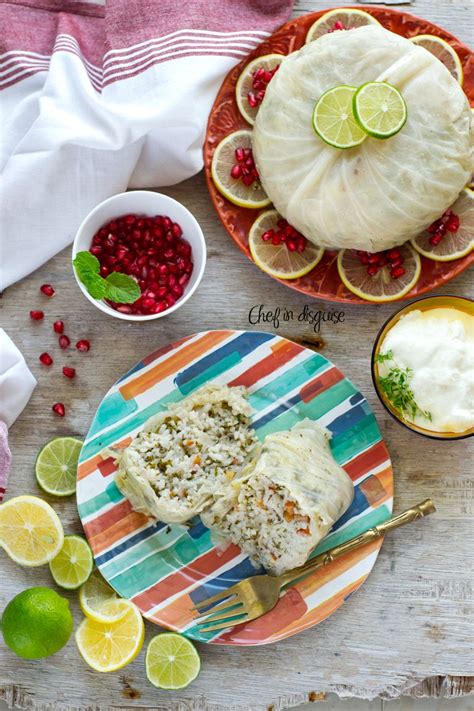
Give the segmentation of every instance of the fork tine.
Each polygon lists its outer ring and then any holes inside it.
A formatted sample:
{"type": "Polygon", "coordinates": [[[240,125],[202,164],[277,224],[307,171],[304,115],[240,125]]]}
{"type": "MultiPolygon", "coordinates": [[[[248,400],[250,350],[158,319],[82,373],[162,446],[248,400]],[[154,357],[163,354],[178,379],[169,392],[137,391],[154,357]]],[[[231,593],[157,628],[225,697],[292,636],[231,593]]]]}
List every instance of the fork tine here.
{"type": "Polygon", "coordinates": [[[205,633],[219,630],[232,627],[236,625],[241,624],[248,621],[248,616],[246,615],[242,616],[241,618],[232,620],[233,615],[228,615],[226,619],[218,624],[207,627],[202,628],[199,630],[201,633],[205,633]]]}
{"type": "Polygon", "coordinates": [[[203,608],[207,607],[236,594],[234,589],[236,586],[234,585],[220,593],[201,601],[194,606],[190,608],[190,611],[199,611],[203,608]]]}
{"type": "Polygon", "coordinates": [[[233,600],[230,602],[226,601],[220,605],[213,608],[207,613],[204,614],[194,620],[195,624],[212,624],[230,616],[241,614],[245,612],[245,609],[242,602],[233,600]],[[223,613],[230,613],[228,615],[223,613]],[[217,617],[214,615],[220,615],[217,617]]]}

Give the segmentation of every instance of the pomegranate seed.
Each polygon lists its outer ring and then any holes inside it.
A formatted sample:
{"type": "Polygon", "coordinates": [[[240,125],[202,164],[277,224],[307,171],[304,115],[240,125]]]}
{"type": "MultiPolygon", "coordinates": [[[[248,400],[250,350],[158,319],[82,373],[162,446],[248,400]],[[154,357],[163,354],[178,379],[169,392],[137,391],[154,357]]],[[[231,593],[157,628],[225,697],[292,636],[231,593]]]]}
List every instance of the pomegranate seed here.
{"type": "Polygon", "coordinates": [[[257,107],[259,103],[256,96],[253,92],[248,92],[247,97],[247,99],[249,104],[252,108],[256,108],[257,107]]]}
{"type": "Polygon", "coordinates": [[[60,348],[62,349],[66,349],[68,348],[70,344],[70,340],[68,336],[66,335],[60,335],[59,340],[58,338],[60,348]]]}
{"type": "Polygon", "coordinates": [[[390,272],[390,276],[394,279],[397,279],[404,275],[407,271],[402,267],[395,267],[397,268],[393,268],[390,272]]]}
{"type": "Polygon", "coordinates": [[[449,232],[455,233],[458,231],[460,224],[460,220],[458,216],[454,214],[452,214],[448,219],[446,223],[446,227],[449,232]]]}
{"type": "Polygon", "coordinates": [[[367,274],[370,276],[374,276],[378,273],[379,269],[377,265],[373,264],[367,267],[367,274]]]}
{"type": "Polygon", "coordinates": [[[242,181],[244,185],[248,187],[252,185],[254,182],[254,177],[251,175],[243,175],[242,177],[242,181]]]}
{"type": "Polygon", "coordinates": [[[123,304],[117,304],[114,308],[121,313],[128,314],[134,313],[133,312],[133,310],[131,306],[123,304]]]}
{"type": "Polygon", "coordinates": [[[403,262],[405,260],[401,257],[398,258],[390,261],[390,265],[392,268],[400,266],[403,262]]]}
{"type": "Polygon", "coordinates": [[[275,233],[272,238],[272,244],[275,246],[281,245],[282,241],[281,236],[277,233],[275,233]]]}
{"type": "Polygon", "coordinates": [[[101,246],[95,246],[95,245],[91,247],[89,251],[95,256],[97,257],[103,254],[103,250],[101,246]]]}
{"type": "Polygon", "coordinates": [[[437,234],[435,234],[431,237],[430,237],[429,241],[431,245],[436,246],[442,241],[442,236],[437,234]]]}
{"type": "Polygon", "coordinates": [[[44,317],[44,312],[40,310],[34,310],[29,312],[30,318],[37,321],[42,320],[44,317]]]}
{"type": "Polygon", "coordinates": [[[87,339],[82,339],[76,342],[76,349],[82,352],[86,352],[90,350],[90,343],[87,339]]]}
{"type": "Polygon", "coordinates": [[[146,298],[142,300],[142,308],[147,311],[149,311],[153,309],[156,303],[154,299],[152,298],[146,298]]]}
{"type": "Polygon", "coordinates": [[[48,352],[43,352],[39,357],[40,362],[47,367],[50,367],[53,363],[53,359],[48,352]]]}
{"type": "Polygon", "coordinates": [[[159,313],[165,311],[168,307],[167,302],[162,300],[157,302],[154,308],[154,313],[159,313]]]}
{"type": "Polygon", "coordinates": [[[297,251],[301,253],[305,251],[306,245],[306,239],[303,237],[298,237],[297,240],[297,251]]]}
{"type": "Polygon", "coordinates": [[[162,222],[164,229],[167,230],[171,228],[171,221],[169,217],[163,217],[162,222]]]}
{"type": "Polygon", "coordinates": [[[378,265],[380,257],[380,255],[378,254],[372,254],[368,256],[368,260],[369,264],[374,265],[378,265]]]}
{"type": "Polygon", "coordinates": [[[178,284],[176,284],[171,287],[171,291],[174,296],[178,299],[182,296],[184,292],[183,287],[178,284]]]}
{"type": "Polygon", "coordinates": [[[179,224],[175,223],[173,223],[171,230],[173,234],[176,238],[180,238],[182,234],[182,229],[179,224]]]}
{"type": "Polygon", "coordinates": [[[271,230],[268,230],[262,234],[262,240],[266,242],[272,239],[275,233],[274,234],[274,230],[270,229],[271,230]]]}
{"type": "Polygon", "coordinates": [[[169,308],[174,305],[176,301],[175,297],[171,294],[168,293],[165,298],[165,301],[168,308],[169,308]]]}
{"type": "Polygon", "coordinates": [[[389,260],[391,261],[397,259],[401,257],[401,254],[399,250],[397,249],[391,249],[393,250],[389,250],[386,255],[389,260]]]}
{"type": "Polygon", "coordinates": [[[65,408],[63,403],[55,403],[52,407],[53,412],[59,416],[62,417],[66,416],[65,415],[65,408]]]}
{"type": "Polygon", "coordinates": [[[286,245],[289,251],[291,252],[295,252],[297,248],[297,246],[293,239],[287,238],[286,243],[286,245]]]}
{"type": "Polygon", "coordinates": [[[190,274],[186,273],[182,275],[181,275],[178,281],[179,284],[184,287],[188,282],[190,278],[190,274]]]}
{"type": "Polygon", "coordinates": [[[54,332],[58,334],[62,334],[64,330],[64,322],[61,320],[59,320],[54,322],[53,327],[54,332]]]}
{"type": "Polygon", "coordinates": [[[62,370],[64,376],[70,379],[71,379],[75,378],[76,374],[76,372],[75,368],[64,366],[62,370]]]}
{"type": "Polygon", "coordinates": [[[125,224],[129,225],[133,225],[136,221],[136,219],[137,219],[135,215],[131,214],[132,215],[128,215],[123,218],[125,224]]]}
{"type": "Polygon", "coordinates": [[[367,253],[360,253],[359,258],[362,264],[364,265],[368,265],[369,263],[369,257],[367,253]]]}
{"type": "Polygon", "coordinates": [[[244,161],[245,157],[244,150],[242,147],[239,147],[235,149],[235,157],[237,161],[239,163],[244,161]]]}
{"type": "Polygon", "coordinates": [[[55,294],[55,290],[52,286],[48,284],[45,284],[40,287],[40,291],[45,295],[49,297],[51,297],[55,294]]]}
{"type": "Polygon", "coordinates": [[[339,20],[337,20],[334,25],[334,30],[345,30],[345,27],[343,23],[339,20]]]}
{"type": "Polygon", "coordinates": [[[231,170],[230,174],[233,179],[239,179],[242,175],[242,167],[239,165],[234,165],[231,170]]]}

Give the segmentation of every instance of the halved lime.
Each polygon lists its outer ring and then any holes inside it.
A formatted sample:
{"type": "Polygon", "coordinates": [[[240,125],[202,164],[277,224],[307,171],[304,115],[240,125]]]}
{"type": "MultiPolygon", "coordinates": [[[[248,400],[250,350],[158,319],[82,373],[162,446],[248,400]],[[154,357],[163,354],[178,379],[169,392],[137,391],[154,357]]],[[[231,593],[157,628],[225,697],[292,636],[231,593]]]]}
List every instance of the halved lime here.
{"type": "Polygon", "coordinates": [[[198,676],[200,669],[200,658],[193,644],[187,639],[176,633],[164,633],[156,636],[149,643],[146,654],[146,671],[148,680],[155,686],[159,688],[173,690],[185,688],[198,676]]]}
{"type": "Polygon", "coordinates": [[[355,8],[337,8],[324,13],[310,28],[306,37],[306,43],[313,41],[325,34],[340,30],[347,30],[371,24],[381,25],[375,18],[365,11],[355,8]]]}
{"type": "Polygon", "coordinates": [[[437,36],[428,34],[423,34],[410,38],[413,43],[424,48],[432,54],[444,64],[459,84],[463,85],[463,68],[459,57],[455,50],[451,47],[449,43],[437,36]]]}
{"type": "Polygon", "coordinates": [[[87,581],[82,586],[79,592],[79,600],[81,608],[86,616],[100,623],[113,623],[122,619],[129,610],[129,601],[119,598],[115,592],[106,582],[98,571],[94,571],[87,581]]]}
{"type": "Polygon", "coordinates": [[[284,55],[274,53],[258,57],[246,65],[239,77],[236,86],[236,99],[237,105],[242,116],[249,124],[253,125],[267,86],[276,69],[284,58],[284,55]],[[257,72],[262,74],[261,79],[258,75],[257,72]]]}
{"type": "Polygon", "coordinates": [[[426,230],[410,241],[413,247],[424,256],[435,261],[445,262],[461,258],[469,254],[474,248],[474,192],[467,187],[461,193],[459,197],[450,209],[454,216],[458,218],[455,222],[453,231],[449,229],[449,220],[447,221],[448,229],[437,244],[432,243],[433,234],[426,230]]]}
{"type": "Polygon", "coordinates": [[[231,172],[236,166],[240,166],[242,171],[251,171],[250,166],[244,165],[246,161],[253,162],[252,145],[252,130],[239,130],[230,134],[219,143],[213,154],[211,166],[211,171],[213,182],[221,194],[231,202],[241,207],[257,209],[270,205],[271,201],[266,194],[258,178],[254,178],[250,184],[246,185],[247,176],[232,177],[231,172]],[[238,161],[237,154],[242,160],[238,161]]]}
{"type": "Polygon", "coordinates": [[[91,549],[87,542],[83,537],[76,535],[69,535],[64,537],[64,542],[62,548],[54,559],[49,563],[50,571],[57,585],[66,589],[76,589],[85,583],[90,576],[93,568],[93,557],[91,549]]]}
{"type": "Polygon", "coordinates": [[[278,244],[273,244],[272,240],[265,241],[262,236],[272,232],[277,234],[282,231],[279,225],[286,222],[276,210],[268,210],[259,215],[252,226],[249,235],[249,246],[251,254],[255,262],[260,269],[274,277],[282,279],[294,279],[299,278],[310,272],[320,261],[324,253],[324,249],[313,244],[297,232],[292,239],[294,243],[304,240],[305,247],[303,251],[288,249],[287,242],[282,241],[278,244]]]}
{"type": "Polygon", "coordinates": [[[353,98],[357,91],[356,87],[341,85],[328,90],[320,97],[315,106],[312,119],[314,130],[321,139],[331,146],[342,149],[352,148],[361,144],[367,137],[366,133],[359,127],[354,118],[352,104],[353,98]]]}
{"type": "Polygon", "coordinates": [[[73,437],[58,437],[47,443],[38,454],[35,467],[36,478],[39,485],[45,492],[61,497],[73,494],[76,489],[77,466],[80,453],[83,444],[81,440],[73,437]]]}
{"type": "Polygon", "coordinates": [[[407,109],[406,104],[400,92],[394,87],[386,82],[369,82],[359,87],[354,95],[352,108],[355,119],[362,130],[373,138],[386,139],[398,133],[404,125],[407,119],[407,109]]]}

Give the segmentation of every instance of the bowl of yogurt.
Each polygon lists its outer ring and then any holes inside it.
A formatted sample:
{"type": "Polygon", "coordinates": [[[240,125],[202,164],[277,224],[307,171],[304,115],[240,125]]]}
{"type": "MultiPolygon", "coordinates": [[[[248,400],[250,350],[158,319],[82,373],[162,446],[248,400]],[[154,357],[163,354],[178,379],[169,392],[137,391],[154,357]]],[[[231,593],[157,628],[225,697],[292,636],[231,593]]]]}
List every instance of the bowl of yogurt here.
{"type": "Polygon", "coordinates": [[[383,326],[377,337],[372,354],[372,376],[376,391],[383,405],[394,418],[411,430],[425,436],[440,439],[460,439],[474,434],[474,301],[463,297],[448,295],[421,298],[396,312],[383,326]]]}

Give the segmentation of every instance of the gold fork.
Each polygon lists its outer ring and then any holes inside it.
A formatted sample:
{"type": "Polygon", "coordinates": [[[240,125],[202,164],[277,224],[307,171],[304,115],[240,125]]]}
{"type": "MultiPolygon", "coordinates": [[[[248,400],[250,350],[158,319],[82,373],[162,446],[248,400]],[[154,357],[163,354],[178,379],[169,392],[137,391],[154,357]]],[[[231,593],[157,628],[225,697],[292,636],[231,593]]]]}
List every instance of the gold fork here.
{"type": "Polygon", "coordinates": [[[430,498],[420,503],[355,537],[331,549],[316,556],[301,566],[276,577],[268,575],[257,575],[241,581],[220,593],[199,602],[191,610],[199,613],[195,620],[198,625],[204,625],[200,632],[210,632],[245,623],[258,618],[273,609],[279,599],[281,590],[285,585],[321,568],[349,552],[374,541],[390,531],[433,513],[436,509],[430,498]]]}

